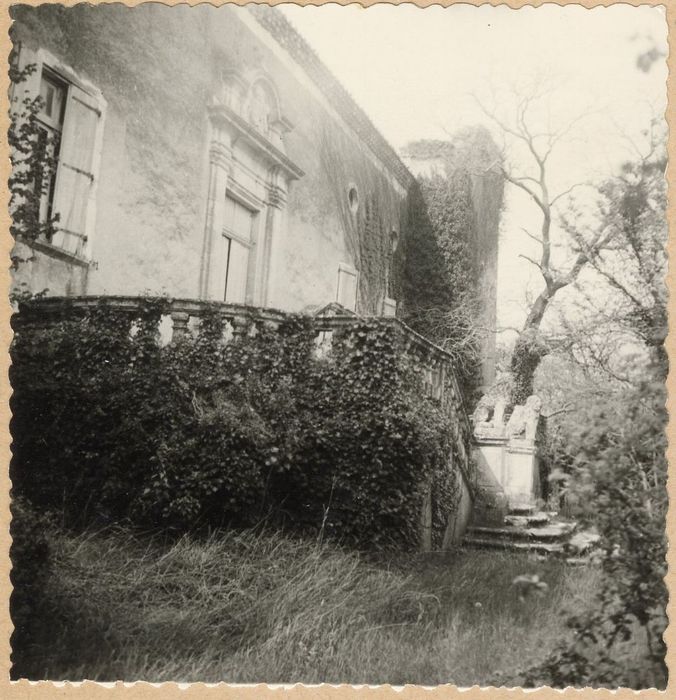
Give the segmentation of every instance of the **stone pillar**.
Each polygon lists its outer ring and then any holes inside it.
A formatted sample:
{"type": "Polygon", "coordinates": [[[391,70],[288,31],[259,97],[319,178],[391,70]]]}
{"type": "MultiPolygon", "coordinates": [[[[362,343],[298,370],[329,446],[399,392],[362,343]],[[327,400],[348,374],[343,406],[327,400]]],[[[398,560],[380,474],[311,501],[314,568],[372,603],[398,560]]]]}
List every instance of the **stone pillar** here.
{"type": "Polygon", "coordinates": [[[537,429],[540,417],[541,401],[537,396],[530,396],[523,406],[515,406],[505,429],[507,440],[505,460],[505,478],[502,484],[511,505],[534,505],[540,496],[538,478],[538,461],[536,441],[537,429]]]}
{"type": "Polygon", "coordinates": [[[505,462],[505,477],[502,485],[511,506],[518,505],[534,505],[539,495],[536,488],[537,455],[535,445],[523,445],[511,440],[506,447],[505,462]]]}

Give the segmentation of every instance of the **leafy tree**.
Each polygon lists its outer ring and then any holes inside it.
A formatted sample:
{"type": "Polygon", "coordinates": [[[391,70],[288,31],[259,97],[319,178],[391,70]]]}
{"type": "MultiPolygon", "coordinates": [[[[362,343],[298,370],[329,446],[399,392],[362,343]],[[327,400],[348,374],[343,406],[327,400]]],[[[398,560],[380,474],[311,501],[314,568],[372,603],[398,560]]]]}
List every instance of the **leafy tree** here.
{"type": "Polygon", "coordinates": [[[594,526],[601,536],[600,556],[604,582],[591,609],[579,610],[567,621],[573,632],[572,639],[562,644],[543,665],[527,674],[526,682],[533,684],[647,687],[665,688],[667,676],[663,635],[667,623],[666,608],[668,593],[665,585],[667,544],[665,526],[668,504],[667,485],[665,389],[663,382],[647,382],[618,396],[619,402],[609,406],[598,402],[588,406],[583,421],[578,418],[577,429],[567,435],[569,496],[574,500],[577,517],[586,524],[594,526]],[[621,656],[621,644],[634,637],[645,640],[645,656],[628,661],[621,656]]]}
{"type": "Polygon", "coordinates": [[[659,124],[653,124],[650,131],[649,146],[646,152],[637,151],[636,159],[624,163],[619,174],[602,183],[591,214],[598,228],[609,240],[604,248],[587,248],[579,221],[590,214],[573,207],[562,217],[562,225],[586,256],[595,284],[595,295],[586,294],[586,299],[593,310],[592,319],[622,332],[629,338],[648,349],[650,364],[662,379],[666,379],[667,359],[664,343],[667,333],[666,245],[668,233],[666,215],[666,138],[659,124]],[[599,287],[606,290],[599,294],[599,287]]]}

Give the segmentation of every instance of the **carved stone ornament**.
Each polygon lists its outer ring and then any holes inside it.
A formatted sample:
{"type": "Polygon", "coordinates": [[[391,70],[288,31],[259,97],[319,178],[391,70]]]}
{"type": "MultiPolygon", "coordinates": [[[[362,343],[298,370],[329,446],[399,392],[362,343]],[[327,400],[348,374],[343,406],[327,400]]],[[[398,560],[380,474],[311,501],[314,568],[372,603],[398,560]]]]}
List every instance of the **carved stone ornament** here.
{"type": "Polygon", "coordinates": [[[536,396],[530,396],[524,405],[520,406],[515,406],[506,428],[507,436],[511,438],[520,438],[525,440],[534,441],[540,414],[542,402],[540,398],[536,396]]]}

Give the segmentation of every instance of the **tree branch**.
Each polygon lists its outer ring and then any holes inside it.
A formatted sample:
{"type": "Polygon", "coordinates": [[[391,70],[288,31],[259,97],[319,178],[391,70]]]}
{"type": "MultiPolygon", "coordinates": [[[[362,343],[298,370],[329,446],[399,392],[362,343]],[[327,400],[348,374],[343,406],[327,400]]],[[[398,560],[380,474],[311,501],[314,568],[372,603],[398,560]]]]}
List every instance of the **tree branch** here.
{"type": "Polygon", "coordinates": [[[544,214],[546,210],[541,198],[536,192],[518,179],[511,175],[503,168],[502,170],[503,176],[507,181],[523,190],[533,199],[544,214]]]}
{"type": "Polygon", "coordinates": [[[535,266],[540,270],[540,272],[544,274],[544,271],[540,263],[539,263],[528,256],[524,254],[519,254],[518,258],[522,258],[529,262],[535,266]]]}
{"type": "Polygon", "coordinates": [[[553,197],[550,202],[550,207],[554,205],[558,200],[569,194],[574,190],[579,187],[588,186],[592,186],[588,183],[584,182],[582,183],[577,183],[573,185],[567,189],[553,197]]]}
{"type": "Polygon", "coordinates": [[[521,230],[530,238],[540,244],[544,241],[540,238],[531,233],[525,228],[524,227],[520,227],[521,230]]]}

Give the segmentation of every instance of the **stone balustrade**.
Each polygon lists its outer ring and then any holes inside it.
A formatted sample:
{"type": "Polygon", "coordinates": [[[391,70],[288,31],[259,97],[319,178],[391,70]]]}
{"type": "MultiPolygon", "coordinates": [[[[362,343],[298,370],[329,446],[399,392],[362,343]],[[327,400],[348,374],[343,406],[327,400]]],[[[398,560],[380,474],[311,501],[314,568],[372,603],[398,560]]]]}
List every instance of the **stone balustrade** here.
{"type": "MultiPolygon", "coordinates": [[[[276,329],[290,314],[278,310],[219,302],[209,302],[192,299],[175,299],[128,296],[83,296],[79,297],[46,297],[22,303],[12,319],[12,326],[16,332],[27,326],[48,328],[50,324],[80,315],[103,304],[108,308],[129,312],[130,318],[145,304],[151,301],[162,302],[165,309],[159,326],[163,343],[175,342],[193,333],[206,309],[218,308],[224,320],[226,340],[233,341],[262,327],[276,329]]],[[[395,317],[378,317],[379,323],[394,329],[402,351],[412,360],[420,371],[425,393],[439,402],[450,416],[450,424],[465,479],[472,489],[476,481],[471,458],[472,425],[466,412],[463,397],[453,367],[450,355],[395,317]]],[[[331,343],[334,334],[345,332],[368,320],[354,315],[335,305],[331,305],[327,314],[324,309],[312,317],[317,336],[322,335],[324,343],[331,343]]]]}
{"type": "MultiPolygon", "coordinates": [[[[128,296],[83,296],[79,297],[46,297],[22,303],[12,319],[12,327],[17,331],[25,325],[48,327],[52,323],[72,317],[103,304],[110,308],[129,311],[130,317],[145,302],[155,300],[165,302],[167,311],[163,316],[162,327],[164,342],[173,342],[189,334],[206,309],[217,307],[234,338],[247,334],[260,325],[275,329],[290,315],[280,310],[219,302],[209,302],[192,299],[174,299],[128,296]]],[[[451,355],[394,317],[378,317],[379,323],[393,328],[401,342],[402,351],[414,358],[423,371],[423,382],[429,395],[444,402],[451,402],[455,405],[464,428],[471,434],[471,426],[453,368],[451,355]]],[[[314,322],[317,333],[331,334],[336,331],[348,330],[366,319],[351,314],[315,316],[314,322]]]]}
{"type": "Polygon", "coordinates": [[[174,299],[128,296],[83,296],[81,297],[48,297],[30,300],[19,305],[19,312],[12,318],[12,326],[17,330],[24,324],[47,326],[51,323],[71,317],[104,304],[109,308],[123,311],[128,310],[131,316],[145,302],[155,300],[165,302],[167,311],[163,316],[162,325],[164,340],[169,342],[177,340],[190,332],[191,322],[200,318],[207,308],[217,306],[226,324],[230,326],[233,336],[237,337],[247,332],[259,322],[275,328],[286,318],[287,314],[278,310],[260,308],[222,302],[208,302],[191,299],[174,299]]]}

